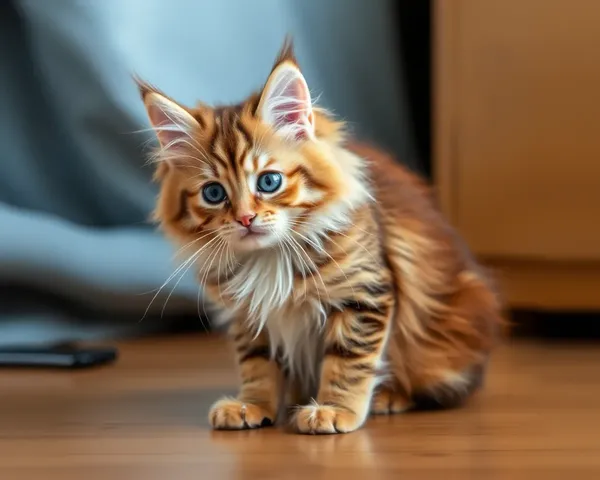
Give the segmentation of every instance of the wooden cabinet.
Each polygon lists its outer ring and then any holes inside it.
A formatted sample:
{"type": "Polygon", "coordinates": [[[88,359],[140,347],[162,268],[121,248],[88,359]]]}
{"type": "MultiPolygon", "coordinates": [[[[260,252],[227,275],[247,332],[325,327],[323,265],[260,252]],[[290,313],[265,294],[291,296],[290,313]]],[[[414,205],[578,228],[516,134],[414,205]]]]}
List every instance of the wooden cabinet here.
{"type": "Polygon", "coordinates": [[[444,210],[480,257],[498,269],[507,300],[515,307],[537,307],[551,309],[600,309],[600,0],[437,0],[434,5],[434,82],[435,178],[444,210]]]}

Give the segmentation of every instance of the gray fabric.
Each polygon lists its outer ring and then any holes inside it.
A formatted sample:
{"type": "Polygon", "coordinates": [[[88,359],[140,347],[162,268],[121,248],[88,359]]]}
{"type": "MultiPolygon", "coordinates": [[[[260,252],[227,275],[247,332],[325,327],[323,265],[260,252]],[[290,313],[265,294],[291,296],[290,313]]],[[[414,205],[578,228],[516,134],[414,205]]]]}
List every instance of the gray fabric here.
{"type": "MultiPolygon", "coordinates": [[[[144,144],[153,139],[151,133],[134,133],[149,126],[130,74],[134,71],[185,103],[237,101],[261,85],[286,32],[294,34],[299,59],[314,94],[321,94],[319,102],[352,123],[356,132],[392,150],[410,163],[413,147],[403,102],[403,82],[397,51],[389,46],[394,37],[390,9],[394,0],[371,2],[360,0],[182,0],[166,2],[162,0],[18,0],[13,10],[5,1],[0,8],[0,37],[5,47],[0,52],[0,128],[0,285],[17,285],[56,295],[96,312],[98,319],[124,318],[128,328],[136,326],[153,294],[143,293],[158,288],[173,270],[172,249],[147,221],[157,190],[145,165],[144,144]]],[[[51,308],[41,310],[29,293],[9,308],[0,296],[0,341],[53,337],[44,328],[57,332],[56,323],[68,318],[70,333],[86,326],[84,321],[51,308]],[[35,329],[22,327],[28,319],[34,319],[35,329]]],[[[175,288],[173,307],[167,314],[185,312],[196,315],[197,287],[189,274],[175,288]]],[[[152,313],[159,313],[165,297],[156,300],[152,313]]]]}

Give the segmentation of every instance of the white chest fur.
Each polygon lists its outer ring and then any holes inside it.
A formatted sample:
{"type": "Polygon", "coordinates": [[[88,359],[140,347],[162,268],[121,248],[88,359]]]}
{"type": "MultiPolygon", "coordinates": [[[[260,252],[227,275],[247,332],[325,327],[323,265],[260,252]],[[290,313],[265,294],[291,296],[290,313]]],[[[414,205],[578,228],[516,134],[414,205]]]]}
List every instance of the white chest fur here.
{"type": "Polygon", "coordinates": [[[318,367],[322,354],[322,336],[323,322],[321,318],[323,314],[318,304],[312,304],[308,302],[291,306],[276,313],[269,318],[266,327],[272,349],[281,353],[283,362],[289,370],[292,376],[303,379],[308,383],[314,383],[318,377],[318,367]]]}
{"type": "Polygon", "coordinates": [[[245,317],[249,328],[257,333],[263,331],[269,336],[272,352],[278,352],[292,375],[297,375],[309,381],[314,381],[317,375],[317,368],[321,353],[321,338],[326,319],[326,310],[315,288],[319,285],[319,279],[308,276],[304,279],[298,276],[298,265],[292,265],[293,261],[285,251],[275,249],[262,252],[246,260],[233,277],[221,286],[223,294],[232,300],[231,304],[237,316],[245,317]]]}

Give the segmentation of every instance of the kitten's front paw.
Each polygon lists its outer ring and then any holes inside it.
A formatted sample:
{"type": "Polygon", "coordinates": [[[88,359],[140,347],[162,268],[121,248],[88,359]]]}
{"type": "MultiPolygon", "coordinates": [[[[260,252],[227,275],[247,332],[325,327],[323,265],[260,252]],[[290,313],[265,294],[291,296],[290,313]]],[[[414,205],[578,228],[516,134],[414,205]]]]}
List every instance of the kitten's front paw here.
{"type": "Polygon", "coordinates": [[[292,421],[293,425],[298,433],[309,434],[323,434],[346,433],[356,430],[361,426],[362,420],[352,411],[338,407],[329,405],[319,405],[315,403],[310,405],[303,406],[298,408],[292,421]]]}
{"type": "Polygon", "coordinates": [[[215,403],[211,408],[209,414],[209,422],[212,428],[220,430],[236,430],[258,428],[273,425],[273,421],[274,415],[263,408],[259,406],[241,401],[231,398],[223,398],[215,403]]]}

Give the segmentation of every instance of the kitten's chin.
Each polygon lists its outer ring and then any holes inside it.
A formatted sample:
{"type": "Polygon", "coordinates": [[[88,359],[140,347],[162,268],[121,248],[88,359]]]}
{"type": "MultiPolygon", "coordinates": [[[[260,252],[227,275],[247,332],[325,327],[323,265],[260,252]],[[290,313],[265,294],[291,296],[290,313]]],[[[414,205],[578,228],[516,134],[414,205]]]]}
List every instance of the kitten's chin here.
{"type": "Polygon", "coordinates": [[[271,233],[249,233],[235,240],[234,250],[241,252],[249,252],[273,247],[279,243],[277,236],[271,233]]]}

